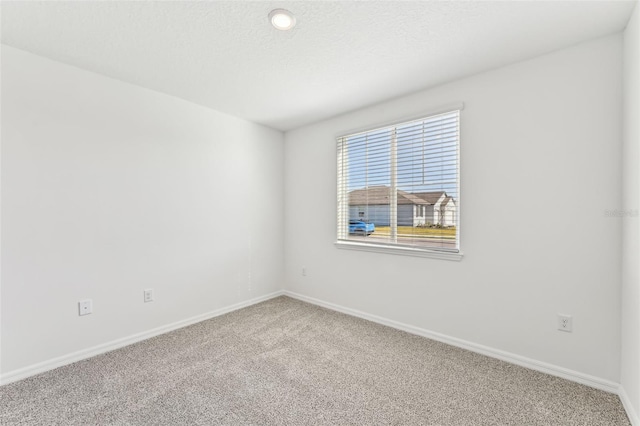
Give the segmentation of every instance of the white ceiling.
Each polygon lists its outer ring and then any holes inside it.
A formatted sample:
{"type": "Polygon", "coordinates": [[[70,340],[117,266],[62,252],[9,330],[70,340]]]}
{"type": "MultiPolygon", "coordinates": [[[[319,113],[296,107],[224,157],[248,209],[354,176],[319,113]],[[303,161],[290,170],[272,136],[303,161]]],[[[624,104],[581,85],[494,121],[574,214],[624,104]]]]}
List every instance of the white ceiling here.
{"type": "Polygon", "coordinates": [[[2,43],[56,60],[188,100],[230,114],[285,131],[335,115],[472,74],[535,56],[624,29],[636,1],[392,1],[258,1],[152,1],[2,2],[2,43]],[[269,24],[267,16],[273,8],[286,8],[297,16],[297,26],[290,32],[277,31],[269,24]]]}

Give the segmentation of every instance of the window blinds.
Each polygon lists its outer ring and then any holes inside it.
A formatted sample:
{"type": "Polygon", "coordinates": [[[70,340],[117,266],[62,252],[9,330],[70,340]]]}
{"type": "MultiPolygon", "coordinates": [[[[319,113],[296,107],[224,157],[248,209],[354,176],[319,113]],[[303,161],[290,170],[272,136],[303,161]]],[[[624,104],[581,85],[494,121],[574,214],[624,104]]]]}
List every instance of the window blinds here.
{"type": "Polygon", "coordinates": [[[376,129],[342,136],[337,139],[338,173],[338,240],[375,244],[408,246],[433,250],[458,251],[459,245],[458,229],[460,208],[459,185],[459,109],[444,113],[376,129]],[[364,227],[363,223],[372,223],[376,229],[367,236],[368,232],[360,232],[364,227]]]}

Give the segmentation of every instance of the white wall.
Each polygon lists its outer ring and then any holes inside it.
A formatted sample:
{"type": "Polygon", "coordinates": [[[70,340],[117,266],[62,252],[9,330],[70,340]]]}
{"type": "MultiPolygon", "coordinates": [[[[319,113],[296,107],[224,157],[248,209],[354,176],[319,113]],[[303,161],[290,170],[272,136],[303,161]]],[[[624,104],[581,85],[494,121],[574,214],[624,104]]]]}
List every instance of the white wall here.
{"type": "Polygon", "coordinates": [[[640,234],[639,217],[632,214],[640,209],[640,126],[639,122],[640,112],[640,34],[639,25],[640,6],[636,5],[635,10],[624,34],[623,76],[624,80],[623,153],[623,211],[631,214],[626,214],[623,221],[622,326],[621,372],[621,384],[635,412],[636,421],[640,423],[640,234]]]}
{"type": "Polygon", "coordinates": [[[3,46],[2,51],[2,249],[1,372],[5,375],[27,366],[274,292],[282,288],[283,218],[283,133],[174,98],[3,46]],[[92,297],[95,314],[79,318],[77,301],[92,297]],[[143,288],[155,288],[156,301],[143,304],[143,288]]]}
{"type": "Polygon", "coordinates": [[[285,277],[287,290],[325,301],[615,382],[620,378],[620,291],[621,221],[604,214],[621,206],[621,81],[622,41],[620,33],[351,113],[285,133],[285,277]],[[460,101],[466,104],[461,116],[461,247],[465,257],[458,262],[337,249],[333,244],[336,237],[336,136],[350,130],[387,122],[460,101]],[[574,333],[556,331],[556,313],[574,315],[574,333]],[[304,278],[300,272],[303,265],[307,268],[304,278]]]}

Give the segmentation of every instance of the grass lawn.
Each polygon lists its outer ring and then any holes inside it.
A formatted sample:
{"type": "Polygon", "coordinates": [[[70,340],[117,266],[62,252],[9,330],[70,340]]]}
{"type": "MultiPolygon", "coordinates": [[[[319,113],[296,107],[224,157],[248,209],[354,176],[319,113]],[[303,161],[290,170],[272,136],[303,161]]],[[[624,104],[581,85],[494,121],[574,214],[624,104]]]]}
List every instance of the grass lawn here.
{"type": "MultiPolygon", "coordinates": [[[[443,229],[423,227],[397,226],[398,235],[420,236],[443,237],[455,238],[456,234],[456,228],[454,227],[443,229]]],[[[390,227],[386,226],[376,226],[375,231],[373,235],[379,234],[390,235],[390,227]]]]}

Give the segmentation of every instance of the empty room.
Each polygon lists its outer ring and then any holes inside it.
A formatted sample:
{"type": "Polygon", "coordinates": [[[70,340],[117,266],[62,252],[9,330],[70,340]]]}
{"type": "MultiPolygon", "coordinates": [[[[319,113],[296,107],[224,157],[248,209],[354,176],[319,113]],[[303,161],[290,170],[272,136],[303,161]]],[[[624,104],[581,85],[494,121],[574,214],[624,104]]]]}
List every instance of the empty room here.
{"type": "Polygon", "coordinates": [[[640,7],[637,1],[95,1],[0,1],[0,425],[640,425],[640,7]]]}

